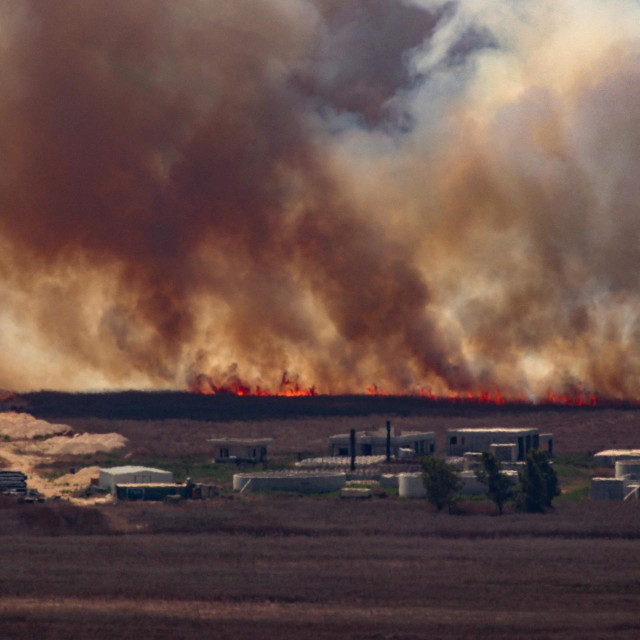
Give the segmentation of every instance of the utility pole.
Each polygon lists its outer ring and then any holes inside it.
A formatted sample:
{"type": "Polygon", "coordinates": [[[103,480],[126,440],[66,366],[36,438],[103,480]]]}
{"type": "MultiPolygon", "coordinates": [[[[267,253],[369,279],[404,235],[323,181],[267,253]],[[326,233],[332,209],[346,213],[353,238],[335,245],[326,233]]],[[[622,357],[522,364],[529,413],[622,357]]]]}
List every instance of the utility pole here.
{"type": "Polygon", "coordinates": [[[386,421],[386,461],[388,464],[391,460],[391,425],[390,421],[386,421]]]}
{"type": "Polygon", "coordinates": [[[350,453],[351,457],[350,468],[351,472],[355,471],[356,444],[355,429],[350,429],[350,453]]]}

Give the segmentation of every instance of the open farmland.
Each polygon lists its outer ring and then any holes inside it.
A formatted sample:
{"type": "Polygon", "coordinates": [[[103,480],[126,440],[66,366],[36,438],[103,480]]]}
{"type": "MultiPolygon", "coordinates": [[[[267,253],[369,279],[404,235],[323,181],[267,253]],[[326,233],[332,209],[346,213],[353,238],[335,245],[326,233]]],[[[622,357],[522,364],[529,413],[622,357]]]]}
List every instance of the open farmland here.
{"type": "MultiPolygon", "coordinates": [[[[0,503],[0,636],[7,639],[89,637],[96,640],[138,638],[324,638],[404,640],[422,638],[640,638],[640,504],[559,502],[555,510],[543,515],[509,513],[497,518],[491,504],[471,501],[460,506],[459,514],[434,513],[424,500],[374,499],[364,502],[342,501],[333,496],[225,495],[214,500],[176,505],[127,503],[81,508],[66,503],[22,506],[8,501],[0,503]]],[[[354,428],[379,427],[389,418],[395,427],[436,430],[441,451],[448,426],[537,426],[556,435],[556,451],[582,454],[609,446],[637,446],[639,413],[634,410],[457,406],[405,405],[395,412],[373,400],[340,412],[335,400],[314,398],[311,411],[298,410],[283,415],[280,403],[256,405],[243,419],[241,398],[225,399],[217,413],[215,398],[208,404],[209,415],[194,415],[163,405],[168,418],[160,420],[162,401],[157,402],[149,420],[116,408],[114,419],[97,410],[43,411],[33,401],[28,410],[92,433],[120,432],[130,440],[130,460],[184,461],[207,458],[206,438],[215,435],[274,436],[273,457],[282,460],[298,452],[324,452],[328,435],[354,428]]]]}
{"type": "Polygon", "coordinates": [[[259,496],[252,499],[215,501],[177,506],[123,504],[89,510],[62,505],[37,505],[31,512],[4,507],[0,559],[2,638],[67,638],[71,628],[75,636],[99,639],[134,638],[334,638],[422,638],[426,637],[637,638],[640,633],[638,549],[640,534],[638,505],[563,505],[546,516],[511,515],[500,518],[481,514],[465,516],[432,513],[423,501],[380,500],[355,504],[331,499],[259,496]]]}

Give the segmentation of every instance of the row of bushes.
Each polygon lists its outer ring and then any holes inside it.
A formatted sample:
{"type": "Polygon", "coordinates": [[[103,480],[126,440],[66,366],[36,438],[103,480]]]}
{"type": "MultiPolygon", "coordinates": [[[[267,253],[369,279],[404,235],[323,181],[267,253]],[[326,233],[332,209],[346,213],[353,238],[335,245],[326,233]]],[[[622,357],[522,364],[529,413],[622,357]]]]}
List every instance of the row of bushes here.
{"type": "MultiPolygon", "coordinates": [[[[546,454],[538,450],[530,450],[527,455],[524,469],[520,471],[517,486],[513,486],[507,476],[503,474],[500,462],[493,453],[483,452],[480,466],[476,472],[476,478],[485,485],[487,497],[495,503],[499,514],[503,514],[504,505],[512,500],[517,510],[540,514],[552,506],[552,500],[560,493],[557,476],[546,454]]],[[[445,460],[435,457],[428,457],[423,464],[423,480],[429,501],[440,511],[445,507],[451,508],[458,498],[463,482],[460,476],[445,460]]]]}

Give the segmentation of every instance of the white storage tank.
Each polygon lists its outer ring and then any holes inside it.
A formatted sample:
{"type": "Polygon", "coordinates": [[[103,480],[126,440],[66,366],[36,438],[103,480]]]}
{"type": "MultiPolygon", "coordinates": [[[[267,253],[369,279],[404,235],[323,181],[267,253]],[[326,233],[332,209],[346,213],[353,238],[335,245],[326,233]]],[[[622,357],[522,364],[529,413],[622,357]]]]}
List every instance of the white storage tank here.
{"type": "Polygon", "coordinates": [[[615,462],[615,478],[626,478],[630,480],[640,480],[640,460],[635,460],[630,459],[626,460],[620,460],[615,462]]]}
{"type": "Polygon", "coordinates": [[[406,498],[422,498],[426,497],[426,490],[424,486],[422,473],[407,473],[398,475],[399,496],[406,498]]]}
{"type": "Polygon", "coordinates": [[[233,490],[238,491],[287,491],[301,493],[326,493],[336,491],[346,486],[346,474],[342,472],[328,472],[273,472],[233,474],[233,490]]]}

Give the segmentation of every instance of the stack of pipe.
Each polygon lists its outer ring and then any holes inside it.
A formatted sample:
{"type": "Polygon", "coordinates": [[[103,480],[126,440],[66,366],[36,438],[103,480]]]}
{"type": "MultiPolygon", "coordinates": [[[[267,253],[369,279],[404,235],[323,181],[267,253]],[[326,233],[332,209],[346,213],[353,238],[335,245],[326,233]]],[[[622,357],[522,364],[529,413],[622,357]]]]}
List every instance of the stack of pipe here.
{"type": "Polygon", "coordinates": [[[26,493],[27,489],[27,485],[26,482],[27,476],[21,472],[17,471],[10,471],[0,470],[0,494],[7,493],[26,493]]]}

